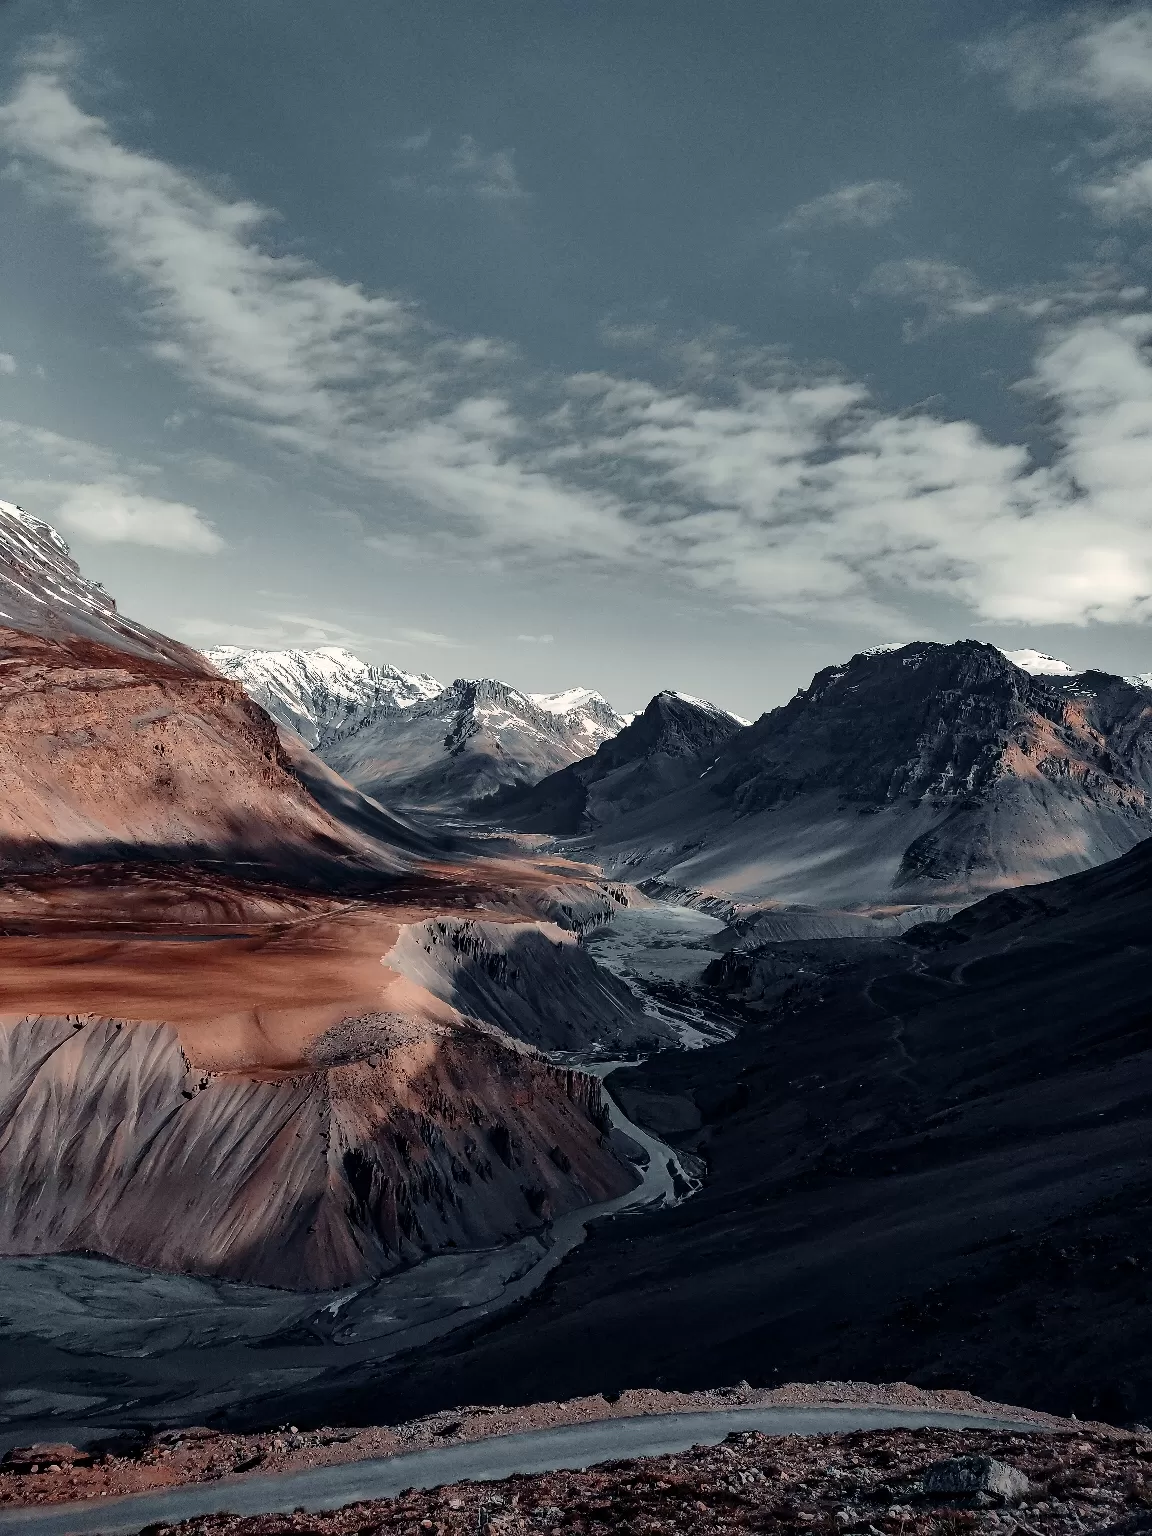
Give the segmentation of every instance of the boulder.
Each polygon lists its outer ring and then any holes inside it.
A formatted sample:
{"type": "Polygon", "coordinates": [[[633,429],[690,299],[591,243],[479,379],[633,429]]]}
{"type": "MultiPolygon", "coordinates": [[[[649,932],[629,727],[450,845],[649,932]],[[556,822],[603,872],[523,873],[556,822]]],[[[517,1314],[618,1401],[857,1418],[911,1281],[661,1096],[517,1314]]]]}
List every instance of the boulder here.
{"type": "Polygon", "coordinates": [[[916,1479],[919,1490],[928,1497],[969,1498],[980,1495],[1005,1502],[1017,1502],[1029,1492],[1031,1486],[1027,1477],[1013,1466],[988,1456],[973,1455],[952,1458],[934,1463],[923,1470],[916,1479]]]}

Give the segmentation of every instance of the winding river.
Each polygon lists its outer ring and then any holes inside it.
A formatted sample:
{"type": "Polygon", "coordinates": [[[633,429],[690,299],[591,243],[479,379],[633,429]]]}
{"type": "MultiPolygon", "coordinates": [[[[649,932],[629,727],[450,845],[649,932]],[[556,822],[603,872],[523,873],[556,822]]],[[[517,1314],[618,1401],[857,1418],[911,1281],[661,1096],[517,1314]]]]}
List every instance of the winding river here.
{"type": "MultiPolygon", "coordinates": [[[[0,1391],[0,1448],[39,1439],[84,1441],[109,1429],[144,1422],[165,1427],[200,1423],[229,1407],[322,1385],[337,1373],[344,1384],[389,1358],[512,1305],[526,1296],[583,1240],[590,1220],[670,1204],[689,1196],[696,1184],[672,1148],[635,1124],[605,1095],[613,1128],[628,1138],[643,1178],[629,1193],[560,1218],[548,1230],[494,1250],[444,1255],[358,1288],[327,1294],[303,1294],[137,1269],[99,1258],[70,1256],[0,1259],[0,1352],[4,1361],[4,1384],[0,1391]]],[[[675,1025],[685,1048],[709,1044],[727,1032],[695,1008],[654,1001],[644,989],[645,981],[695,982],[716,951],[710,943],[723,924],[690,909],[657,906],[628,909],[585,942],[598,961],[633,986],[651,1012],[675,1025]]],[[[605,1078],[620,1062],[581,1062],[583,1069],[605,1078]]]]}

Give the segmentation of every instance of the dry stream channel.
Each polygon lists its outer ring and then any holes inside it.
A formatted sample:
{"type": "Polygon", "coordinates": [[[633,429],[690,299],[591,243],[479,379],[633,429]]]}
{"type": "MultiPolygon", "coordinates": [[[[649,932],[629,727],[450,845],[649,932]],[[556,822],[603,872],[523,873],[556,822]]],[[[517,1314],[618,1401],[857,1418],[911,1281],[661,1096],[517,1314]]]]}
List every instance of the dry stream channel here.
{"type": "MultiPolygon", "coordinates": [[[[648,1209],[688,1197],[696,1185],[671,1148],[630,1121],[606,1094],[613,1127],[631,1141],[642,1181],[626,1195],[561,1217],[546,1231],[495,1249],[444,1255],[361,1287],[333,1293],[298,1293],[151,1271],[83,1255],[0,1259],[0,1449],[37,1440],[84,1442],[110,1430],[143,1424],[170,1427],[202,1423],[232,1407],[289,1392],[304,1395],[338,1378],[344,1388],[368,1382],[377,1363],[501,1310],[531,1293],[584,1237],[588,1221],[611,1214],[648,1209]]],[[[685,1048],[704,1047],[729,1031],[695,1007],[672,1008],[645,995],[644,982],[669,981],[691,985],[716,953],[710,942],[724,924],[692,909],[658,905],[627,910],[585,942],[596,960],[634,986],[654,1014],[675,1025],[685,1048]]],[[[620,1063],[594,1057],[566,1060],[602,1077],[620,1063]]]]}

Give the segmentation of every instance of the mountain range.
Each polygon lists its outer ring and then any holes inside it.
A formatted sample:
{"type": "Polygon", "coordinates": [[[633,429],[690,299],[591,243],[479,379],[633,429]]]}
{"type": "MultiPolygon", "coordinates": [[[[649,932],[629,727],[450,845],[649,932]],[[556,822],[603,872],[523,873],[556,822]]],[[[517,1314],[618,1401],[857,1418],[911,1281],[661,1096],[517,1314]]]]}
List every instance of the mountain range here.
{"type": "Polygon", "coordinates": [[[492,808],[512,825],[572,837],[609,872],[663,889],[735,904],[871,910],[963,901],[999,887],[1056,877],[1119,856],[1152,832],[1152,688],[1142,679],[1073,670],[1029,652],[1027,671],[994,646],[963,640],[950,645],[922,642],[868,651],[820,672],[793,699],[742,730],[720,721],[714,709],[680,700],[668,722],[669,696],[660,696],[640,720],[591,757],[556,773],[522,794],[505,793],[492,808]]]}
{"type": "Polygon", "coordinates": [[[270,1372],[278,1415],[377,1412],[381,1394],[412,1411],[495,1395],[525,1397],[788,1371],[954,1382],[1062,1406],[1092,1404],[1087,1382],[1131,1354],[1132,1404],[1152,1404],[1152,1342],[1133,1318],[1145,1299],[1146,948],[1152,881],[1152,688],[1144,676],[1120,677],[970,640],[877,647],[830,668],[752,724],[688,694],[665,689],[631,720],[588,689],[533,696],[487,678],[450,683],[360,661],[346,651],[199,653],[123,617],[48,525],[0,502],[0,1184],[0,1255],[96,1255],[162,1272],[292,1290],[357,1288],[424,1261],[547,1249],[553,1222],[629,1193],[654,1168],[686,1203],[601,1225],[523,1312],[379,1368],[365,1402],[350,1375],[322,1402],[311,1372],[270,1372]],[[725,915],[701,983],[644,983],[584,936],[609,923],[636,936],[659,897],[725,915]],[[1017,1341],[1059,1311],[1062,1364],[1039,1365],[1017,1341]],[[618,1105],[647,1145],[619,1132],[618,1105]]]}
{"type": "Polygon", "coordinates": [[[426,674],[410,674],[391,666],[369,666],[345,649],[262,651],[221,645],[204,653],[216,668],[237,682],[282,725],[294,731],[333,767],[368,794],[384,796],[390,804],[436,810],[463,809],[472,801],[507,787],[530,783],[588,753],[628,723],[598,692],[578,687],[554,694],[527,694],[491,679],[459,679],[446,687],[426,674]]]}

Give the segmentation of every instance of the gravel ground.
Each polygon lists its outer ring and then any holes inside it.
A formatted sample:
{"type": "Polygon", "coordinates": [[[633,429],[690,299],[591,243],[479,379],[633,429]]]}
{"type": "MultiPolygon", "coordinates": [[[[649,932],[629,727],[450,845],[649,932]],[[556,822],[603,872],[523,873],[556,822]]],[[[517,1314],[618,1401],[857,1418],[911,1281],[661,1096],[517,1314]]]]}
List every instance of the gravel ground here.
{"type": "Polygon", "coordinates": [[[1062,1536],[1066,1533],[1133,1532],[1152,1529],[1152,1435],[1072,1429],[1021,1435],[976,1431],[871,1431],[811,1437],[734,1434],[721,1446],[653,1459],[618,1462],[585,1472],[567,1471],[406,1493],[394,1500],[355,1504],[330,1513],[239,1517],[222,1514],[171,1527],[149,1526],[148,1536],[380,1536],[456,1536],[487,1531],[497,1536],[546,1531],[644,1536],[728,1532],[882,1533],[888,1536],[1062,1536]],[[998,1477],[1018,1484],[1009,1496],[979,1492],[950,1496],[922,1491],[925,1470],[951,1458],[988,1457],[998,1477]]]}
{"type": "MultiPolygon", "coordinates": [[[[270,1433],[240,1435],[199,1428],[103,1439],[78,1452],[73,1447],[44,1445],[10,1453],[0,1464],[0,1505],[53,1503],[121,1495],[248,1474],[285,1473],[556,1426],[653,1414],[709,1411],[748,1405],[803,1406],[844,1403],[928,1408],[1029,1419],[1055,1430],[1075,1427],[1066,1420],[986,1401],[960,1391],[925,1391],[903,1383],[818,1382],[788,1385],[767,1391],[742,1385],[702,1392],[625,1391],[612,1401],[600,1396],[519,1406],[473,1406],[440,1413],[401,1425],[358,1428],[284,1426],[270,1433]]],[[[1106,1426],[1093,1426],[1100,1434],[1117,1434],[1106,1426]]]]}

